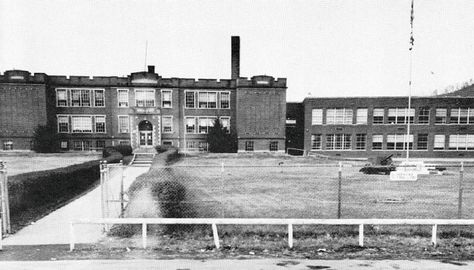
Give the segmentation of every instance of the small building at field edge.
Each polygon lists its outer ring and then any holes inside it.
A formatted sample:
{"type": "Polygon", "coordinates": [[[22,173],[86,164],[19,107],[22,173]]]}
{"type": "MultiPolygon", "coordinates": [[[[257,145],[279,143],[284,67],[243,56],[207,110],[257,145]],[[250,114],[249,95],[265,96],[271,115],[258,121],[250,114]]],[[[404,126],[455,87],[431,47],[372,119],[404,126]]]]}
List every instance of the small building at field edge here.
{"type": "Polygon", "coordinates": [[[206,135],[216,118],[231,131],[237,135],[239,152],[262,151],[285,152],[286,79],[262,75],[249,78],[240,77],[240,38],[235,36],[231,40],[232,57],[231,62],[231,79],[208,79],[163,78],[155,72],[155,66],[149,66],[147,71],[132,73],[126,77],[51,76],[43,73],[32,74],[28,71],[18,70],[5,71],[0,77],[0,150],[31,149],[34,129],[39,125],[51,125],[57,128],[60,138],[58,144],[63,151],[74,150],[81,151],[101,148],[114,145],[129,144],[134,148],[149,148],[161,145],[172,145],[186,151],[199,150],[207,150],[206,135]]]}

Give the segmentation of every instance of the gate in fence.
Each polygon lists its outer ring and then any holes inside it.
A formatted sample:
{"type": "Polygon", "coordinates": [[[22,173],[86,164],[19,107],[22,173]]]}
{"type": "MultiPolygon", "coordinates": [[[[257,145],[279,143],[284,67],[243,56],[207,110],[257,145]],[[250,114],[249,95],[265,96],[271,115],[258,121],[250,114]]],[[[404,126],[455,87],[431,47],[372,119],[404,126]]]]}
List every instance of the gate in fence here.
{"type": "Polygon", "coordinates": [[[128,201],[126,193],[124,189],[124,173],[126,167],[121,160],[119,164],[109,164],[105,161],[101,161],[100,166],[100,176],[101,198],[101,210],[103,218],[110,218],[123,217],[124,210],[128,201]]]}
{"type": "Polygon", "coordinates": [[[10,217],[9,205],[8,186],[8,180],[6,167],[6,163],[2,161],[0,161],[0,217],[1,225],[0,234],[4,234],[9,233],[11,232],[10,217]]]}

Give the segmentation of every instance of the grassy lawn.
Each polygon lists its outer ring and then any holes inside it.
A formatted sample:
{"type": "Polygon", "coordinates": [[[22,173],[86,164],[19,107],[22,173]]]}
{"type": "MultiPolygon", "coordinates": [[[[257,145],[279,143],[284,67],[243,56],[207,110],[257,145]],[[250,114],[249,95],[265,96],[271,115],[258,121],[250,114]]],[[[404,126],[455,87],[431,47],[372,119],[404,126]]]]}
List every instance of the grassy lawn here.
{"type": "MultiPolygon", "coordinates": [[[[197,208],[198,215],[204,217],[245,217],[286,218],[337,218],[338,196],[338,170],[336,161],[311,158],[264,155],[209,155],[189,156],[174,164],[175,170],[179,173],[181,182],[188,188],[189,200],[196,201],[193,205],[197,208]],[[307,167],[313,165],[324,167],[307,167]]],[[[363,175],[359,170],[363,163],[345,161],[342,171],[342,205],[341,210],[342,218],[457,218],[459,173],[457,168],[449,168],[448,175],[422,175],[417,182],[389,182],[389,176],[381,175],[363,175]]],[[[466,168],[464,175],[465,185],[463,200],[463,218],[474,218],[474,168],[466,168]]]]}
{"type": "Polygon", "coordinates": [[[101,158],[101,153],[90,152],[84,153],[66,153],[44,154],[30,152],[20,153],[4,153],[0,153],[0,160],[7,162],[7,171],[9,175],[14,175],[29,172],[46,170],[69,166],[75,164],[82,163],[87,161],[96,160],[101,158]]]}

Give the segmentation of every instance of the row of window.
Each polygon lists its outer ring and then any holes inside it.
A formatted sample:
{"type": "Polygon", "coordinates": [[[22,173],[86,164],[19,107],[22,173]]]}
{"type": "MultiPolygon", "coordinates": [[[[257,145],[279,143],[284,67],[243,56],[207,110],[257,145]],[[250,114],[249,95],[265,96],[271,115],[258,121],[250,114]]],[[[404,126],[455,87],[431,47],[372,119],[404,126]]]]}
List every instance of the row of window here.
{"type": "MultiPolygon", "coordinates": [[[[315,134],[311,136],[311,150],[323,150],[323,143],[325,147],[324,150],[366,150],[367,146],[367,134],[355,134],[355,140],[353,141],[353,134],[326,134],[324,138],[322,134],[315,134]]],[[[384,147],[384,135],[376,134],[372,136],[372,141],[371,150],[402,150],[413,149],[414,137],[413,135],[399,134],[390,134],[386,135],[385,148],[384,147]]],[[[434,135],[433,148],[435,150],[474,150],[474,134],[456,134],[448,135],[448,144],[446,149],[446,135],[440,134],[434,135]]],[[[428,134],[417,134],[416,150],[428,150],[428,134]]]]}
{"type": "MultiPolygon", "coordinates": [[[[57,107],[105,107],[105,93],[104,89],[86,89],[64,88],[56,88],[56,101],[57,107]]],[[[230,92],[226,91],[185,91],[185,104],[186,108],[211,108],[230,109],[230,92]]],[[[155,107],[155,89],[135,89],[135,107],[155,107]]],[[[117,89],[117,97],[118,107],[129,107],[129,89],[117,89]]],[[[161,90],[161,108],[172,108],[172,90],[161,90]]]]}
{"type": "Polygon", "coordinates": [[[106,117],[103,115],[57,115],[58,133],[94,133],[92,132],[99,133],[106,133],[106,117]]]}
{"type": "MultiPolygon", "coordinates": [[[[269,151],[274,152],[272,151],[277,151],[279,150],[279,146],[278,141],[270,141],[269,144],[269,151]]],[[[245,141],[245,151],[254,151],[254,141],[245,141]]]]}
{"type": "MultiPolygon", "coordinates": [[[[325,117],[323,117],[323,113],[324,109],[312,109],[312,125],[324,125],[364,124],[368,123],[368,108],[359,108],[355,110],[356,115],[354,123],[353,109],[345,108],[336,108],[334,109],[325,109],[326,111],[325,117]]],[[[415,113],[415,109],[401,108],[388,108],[386,113],[384,108],[374,108],[372,122],[374,124],[401,124],[414,123],[415,113]]],[[[435,124],[474,124],[474,108],[453,108],[449,110],[449,117],[447,108],[435,108],[435,124]]],[[[418,112],[417,124],[430,124],[430,108],[420,108],[418,112]]]]}
{"type": "MultiPolygon", "coordinates": [[[[97,140],[93,141],[89,140],[73,140],[70,145],[69,143],[71,142],[65,140],[61,141],[60,142],[60,147],[63,151],[64,150],[85,151],[98,150],[105,148],[106,144],[105,140],[97,140]]],[[[128,140],[120,140],[119,143],[121,145],[130,145],[130,141],[128,140]]]]}
{"type": "MultiPolygon", "coordinates": [[[[186,122],[186,133],[189,134],[194,134],[198,133],[203,134],[207,134],[210,128],[214,126],[214,123],[217,118],[218,117],[206,116],[204,117],[186,117],[185,124],[186,122]]],[[[220,117],[219,119],[222,126],[226,128],[229,133],[230,131],[230,117],[220,117]]]]}

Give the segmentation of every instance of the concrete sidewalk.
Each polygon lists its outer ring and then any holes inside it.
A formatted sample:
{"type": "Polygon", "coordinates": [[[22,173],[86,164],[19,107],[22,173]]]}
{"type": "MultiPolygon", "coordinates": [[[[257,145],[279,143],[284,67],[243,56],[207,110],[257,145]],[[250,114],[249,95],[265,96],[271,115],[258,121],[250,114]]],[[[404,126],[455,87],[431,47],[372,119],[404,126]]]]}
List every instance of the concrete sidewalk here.
{"type": "Polygon", "coordinates": [[[11,270],[24,269],[60,269],[89,270],[110,270],[133,269],[176,269],[187,270],[214,269],[239,270],[244,269],[248,270],[293,269],[302,269],[306,270],[317,269],[349,269],[353,270],[382,269],[401,269],[406,270],[410,269],[423,270],[439,270],[474,269],[474,261],[463,262],[422,260],[382,260],[378,261],[370,260],[308,260],[274,259],[238,260],[184,260],[178,259],[176,260],[88,260],[66,261],[22,261],[0,262],[0,269],[7,269],[11,270]]]}
{"type": "MultiPolygon", "coordinates": [[[[33,224],[22,229],[13,235],[9,236],[3,240],[3,246],[14,245],[36,245],[59,244],[65,244],[69,243],[69,222],[73,219],[101,218],[101,194],[100,185],[86,194],[78,198],[67,205],[51,213],[33,224]]],[[[103,236],[102,227],[99,225],[89,225],[86,224],[75,227],[76,243],[92,243],[97,241],[103,236]]],[[[148,171],[149,167],[127,167],[124,174],[124,187],[126,190],[136,177],[148,171]]],[[[120,170],[111,171],[110,181],[115,183],[120,184],[120,170]]]]}

